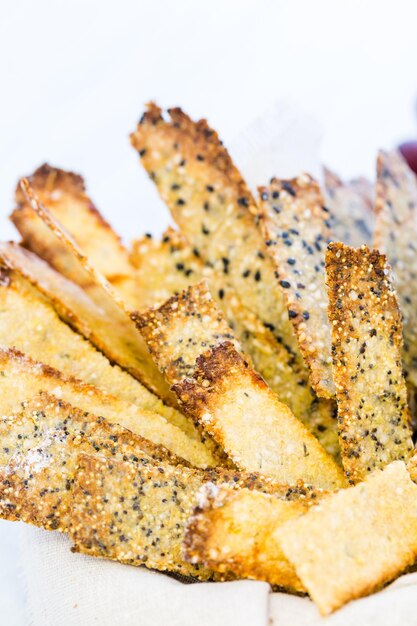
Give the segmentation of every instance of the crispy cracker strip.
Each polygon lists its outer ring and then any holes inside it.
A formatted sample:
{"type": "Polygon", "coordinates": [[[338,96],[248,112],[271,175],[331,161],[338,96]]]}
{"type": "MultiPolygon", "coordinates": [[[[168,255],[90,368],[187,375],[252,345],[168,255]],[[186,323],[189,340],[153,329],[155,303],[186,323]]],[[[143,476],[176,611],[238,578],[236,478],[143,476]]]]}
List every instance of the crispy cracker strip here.
{"type": "Polygon", "coordinates": [[[200,440],[200,434],[189,419],[173,408],[165,405],[160,399],[143,386],[138,381],[116,365],[112,365],[104,355],[97,351],[92,344],[61,321],[47,299],[17,272],[0,267],[0,345],[7,348],[14,347],[36,360],[49,365],[69,376],[74,376],[82,381],[98,387],[102,392],[113,395],[138,407],[158,413],[164,417],[172,424],[180,428],[191,438],[200,440]]]}
{"type": "Polygon", "coordinates": [[[415,561],[417,554],[417,487],[411,480],[402,462],[394,462],[383,470],[377,470],[362,483],[349,489],[343,490],[325,499],[316,507],[312,507],[303,517],[289,522],[275,531],[276,538],[281,544],[283,552],[295,568],[296,572],[323,615],[327,615],[351,600],[369,594],[397,576],[415,561]]]}
{"type": "Polygon", "coordinates": [[[382,467],[395,460],[407,460],[413,448],[410,425],[410,414],[407,402],[407,391],[402,371],[401,354],[402,337],[401,317],[396,296],[391,284],[388,265],[385,256],[364,246],[358,249],[348,247],[340,243],[331,243],[326,258],[327,277],[329,290],[329,316],[332,324],[333,370],[337,393],[340,444],[343,464],[349,480],[354,483],[363,480],[368,472],[376,468],[382,467]]]}
{"type": "Polygon", "coordinates": [[[358,179],[347,182],[343,181],[333,172],[324,166],[324,187],[326,198],[326,205],[330,210],[331,215],[330,220],[333,239],[355,247],[371,243],[374,229],[374,218],[372,210],[373,204],[371,184],[365,179],[358,179]]]}
{"type": "MultiPolygon", "coordinates": [[[[276,485],[256,475],[246,475],[222,469],[205,471],[159,464],[143,468],[131,463],[111,462],[83,455],[80,460],[73,493],[72,516],[70,533],[75,545],[74,550],[95,556],[99,556],[135,565],[145,564],[149,568],[171,571],[204,579],[229,577],[227,573],[216,574],[200,566],[185,562],[183,558],[183,542],[186,524],[197,502],[201,487],[207,483],[213,485],[224,485],[238,489],[242,488],[259,489],[276,497],[286,499],[291,488],[286,485],[276,485]]],[[[293,488],[294,493],[312,493],[311,489],[300,485],[293,488]]]]}
{"type": "MultiPolygon", "coordinates": [[[[142,300],[150,305],[160,305],[162,300],[182,291],[190,284],[194,284],[204,276],[208,281],[209,288],[217,305],[222,311],[235,336],[239,341],[246,355],[251,358],[254,367],[269,385],[319,440],[328,452],[338,459],[340,455],[337,431],[336,412],[336,402],[317,398],[303,375],[296,374],[292,367],[292,358],[288,358],[288,353],[284,347],[277,343],[271,330],[267,328],[255,314],[240,303],[231,290],[227,290],[212,270],[203,264],[178,232],[169,229],[160,241],[146,237],[136,244],[134,251],[134,262],[138,270],[138,283],[142,296],[142,300]]],[[[164,351],[167,346],[162,343],[156,346],[154,341],[154,353],[164,351]]],[[[154,324],[163,321],[157,312],[153,320],[154,324]]],[[[175,313],[177,317],[185,311],[184,307],[179,307],[175,313]]],[[[189,320],[183,315],[184,333],[189,320]]],[[[161,354],[163,361],[168,357],[161,354]]],[[[208,336],[205,341],[212,342],[208,336]]]]}
{"type": "MultiPolygon", "coordinates": [[[[72,236],[93,264],[115,287],[132,307],[137,308],[140,304],[135,295],[135,272],[129,260],[129,256],[119,237],[99,212],[87,194],[84,179],[79,175],[44,164],[28,177],[28,181],[40,200],[72,236]]],[[[65,247],[61,246],[59,255],[56,254],[57,242],[53,235],[42,221],[33,211],[19,185],[16,190],[17,205],[11,216],[12,221],[22,236],[23,244],[38,254],[75,282],[80,278],[77,266],[72,263],[71,256],[67,254],[65,247]],[[74,275],[70,275],[73,269],[74,275]]]]}
{"type": "Polygon", "coordinates": [[[281,290],[275,281],[273,265],[267,256],[265,246],[257,224],[259,211],[248,188],[214,130],[210,128],[205,120],[194,122],[178,108],[168,110],[169,120],[164,120],[161,109],[150,103],[131,138],[132,144],[139,154],[144,167],[156,184],[159,192],[167,204],[175,221],[195,252],[217,272],[221,274],[224,288],[232,290],[243,305],[252,311],[271,329],[275,337],[284,347],[295,371],[304,371],[304,366],[287,313],[281,290]]]}
{"type": "Polygon", "coordinates": [[[417,179],[399,152],[380,152],[378,157],[377,168],[377,195],[375,208],[376,218],[374,245],[385,253],[392,268],[394,279],[394,286],[398,294],[403,321],[404,344],[403,349],[403,356],[405,368],[410,381],[417,386],[417,225],[417,179]]]}
{"type": "Polygon", "coordinates": [[[330,237],[330,226],[328,209],[324,205],[320,189],[316,181],[306,174],[302,174],[298,178],[290,180],[272,179],[270,186],[259,188],[262,213],[261,226],[270,258],[274,264],[276,272],[276,279],[283,291],[288,309],[288,313],[296,332],[300,349],[311,371],[310,382],[319,396],[330,398],[334,396],[335,392],[331,369],[331,357],[330,350],[331,342],[327,311],[328,302],[325,282],[324,261],[325,249],[330,237]]]}
{"type": "Polygon", "coordinates": [[[57,248],[49,248],[50,252],[59,256],[62,245],[76,270],[74,274],[71,269],[71,277],[78,273],[83,290],[76,291],[75,283],[67,280],[58,273],[51,269],[47,272],[48,265],[41,265],[41,261],[36,262],[36,255],[31,256],[30,261],[15,249],[2,249],[1,254],[6,262],[22,271],[26,270],[28,278],[41,288],[49,291],[48,295],[58,301],[61,309],[68,312],[68,319],[79,320],[79,331],[83,332],[85,326],[89,326],[87,334],[91,341],[96,340],[98,346],[112,361],[116,362],[137,378],[151,390],[167,401],[174,401],[163,378],[152,361],[141,337],[129,317],[124,301],[102,275],[92,267],[73,239],[38,199],[27,181],[22,180],[20,184],[30,206],[54,235],[58,244],[57,248]],[[87,300],[95,304],[95,308],[88,304],[87,300]],[[91,325],[87,324],[85,320],[90,321],[91,325]]]}
{"type": "Polygon", "coordinates": [[[269,495],[244,489],[237,491],[226,487],[217,488],[209,483],[202,491],[198,505],[188,523],[184,542],[185,558],[192,563],[199,563],[217,572],[231,572],[240,578],[263,580],[287,589],[299,592],[305,590],[292,565],[288,562],[275,538],[273,531],[287,521],[298,517],[308,510],[309,502],[317,502],[308,495],[294,494],[293,499],[279,499],[269,495]]]}
{"type": "Polygon", "coordinates": [[[127,430],[88,413],[75,408],[52,396],[43,393],[26,403],[17,415],[2,412],[0,427],[2,446],[0,450],[0,516],[7,519],[20,520],[54,530],[66,531],[68,527],[68,511],[70,504],[70,492],[74,478],[77,455],[82,451],[111,458],[133,460],[136,464],[146,466],[154,462],[160,463],[175,462],[179,459],[164,449],[127,430]]]}
{"type": "Polygon", "coordinates": [[[158,308],[148,310],[144,312],[131,314],[145,340],[149,350],[158,366],[170,385],[180,382],[185,378],[193,375],[195,370],[197,357],[207,349],[224,341],[232,341],[239,350],[240,347],[222,313],[217,307],[208,289],[207,283],[199,283],[172,297],[158,308]]]}
{"type": "Polygon", "coordinates": [[[197,370],[193,379],[187,379],[173,387],[186,411],[204,426],[209,433],[223,448],[237,466],[248,471],[257,471],[278,481],[291,484],[300,479],[317,487],[328,489],[342,488],[345,484],[343,472],[306,428],[278,398],[260,377],[247,364],[231,343],[222,343],[200,356],[197,361],[197,370]]]}
{"type": "Polygon", "coordinates": [[[66,376],[54,368],[34,360],[15,349],[4,350],[0,348],[0,385],[1,407],[3,413],[18,411],[22,404],[34,396],[40,391],[48,392],[68,403],[90,413],[104,417],[110,423],[119,425],[157,444],[163,445],[172,452],[198,467],[216,466],[216,461],[202,442],[189,437],[181,430],[156,413],[142,409],[135,405],[101,391],[95,386],[80,381],[73,377],[66,376]]]}

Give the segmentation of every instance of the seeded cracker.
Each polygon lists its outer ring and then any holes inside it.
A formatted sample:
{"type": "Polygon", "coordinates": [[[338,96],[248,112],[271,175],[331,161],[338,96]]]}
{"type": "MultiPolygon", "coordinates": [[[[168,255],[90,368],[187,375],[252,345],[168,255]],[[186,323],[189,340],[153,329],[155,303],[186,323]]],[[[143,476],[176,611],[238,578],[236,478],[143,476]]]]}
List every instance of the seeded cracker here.
{"type": "Polygon", "coordinates": [[[358,179],[344,183],[335,173],[324,167],[324,181],[326,197],[326,205],[330,210],[330,219],[332,235],[332,239],[353,246],[358,247],[364,244],[370,245],[373,237],[374,223],[372,189],[370,183],[365,179],[358,179]]]}
{"type": "Polygon", "coordinates": [[[15,349],[4,350],[0,348],[0,406],[3,414],[17,412],[22,405],[41,391],[50,393],[75,407],[93,414],[103,416],[110,424],[117,424],[157,444],[163,445],[169,450],[197,467],[215,466],[216,462],[206,447],[199,440],[189,438],[185,433],[156,413],[142,409],[135,405],[102,392],[96,387],[65,375],[49,366],[33,360],[15,349]]]}
{"type": "Polygon", "coordinates": [[[208,432],[223,448],[238,468],[248,471],[257,471],[279,482],[293,484],[299,480],[323,489],[336,489],[345,485],[345,479],[341,470],[313,436],[293,414],[288,407],[280,402],[277,397],[261,378],[251,369],[231,343],[223,343],[208,351],[198,358],[195,376],[173,387],[186,411],[203,425],[208,432]]]}
{"type": "MultiPolygon", "coordinates": [[[[129,462],[115,462],[81,455],[73,495],[71,528],[70,533],[75,545],[73,550],[94,556],[98,556],[136,565],[146,564],[149,568],[173,571],[182,574],[196,576],[201,579],[230,577],[227,572],[219,574],[209,571],[200,565],[187,563],[183,558],[183,542],[186,524],[196,504],[202,486],[209,482],[212,489],[217,485],[238,488],[260,489],[279,498],[287,498],[292,489],[286,485],[275,485],[256,475],[245,475],[221,469],[205,471],[162,465],[141,467],[129,462]]],[[[312,490],[301,485],[293,488],[294,492],[308,493],[312,490]]]]}
{"type": "Polygon", "coordinates": [[[136,405],[141,408],[155,412],[163,416],[172,424],[182,429],[191,438],[200,440],[200,436],[190,420],[174,409],[163,404],[163,402],[144,387],[134,378],[117,366],[112,364],[86,340],[61,321],[47,299],[18,273],[0,267],[0,345],[7,348],[15,347],[35,360],[43,362],[59,370],[68,376],[74,376],[86,383],[92,384],[104,392],[136,405]]]}
{"type": "Polygon", "coordinates": [[[364,482],[323,499],[318,506],[312,508],[301,518],[293,520],[276,530],[276,539],[280,542],[284,553],[295,568],[297,574],[323,615],[327,615],[351,600],[371,593],[400,574],[415,561],[417,554],[417,487],[411,480],[402,462],[394,462],[383,470],[376,470],[364,482]]]}
{"type": "MultiPolygon", "coordinates": [[[[132,253],[132,261],[137,269],[139,287],[143,301],[149,305],[160,305],[163,300],[186,289],[189,284],[195,285],[203,276],[207,280],[210,291],[217,305],[222,311],[234,335],[239,341],[247,358],[251,358],[255,370],[261,375],[280,398],[320,441],[325,449],[339,460],[340,453],[338,441],[335,402],[317,398],[304,376],[296,375],[288,359],[288,355],[284,347],[277,343],[271,330],[265,327],[259,318],[240,303],[232,290],[225,289],[223,281],[197,257],[181,235],[170,228],[160,241],[147,237],[137,242],[132,253]]],[[[154,348],[154,355],[166,347],[161,344],[154,348]]],[[[187,325],[188,321],[184,314],[183,323],[187,325]]],[[[180,314],[183,308],[175,313],[180,314]]],[[[156,315],[155,320],[161,317],[156,315]]]]}
{"type": "Polygon", "coordinates": [[[239,345],[221,312],[216,306],[210,293],[205,283],[200,283],[189,288],[185,291],[171,298],[157,309],[151,309],[142,313],[135,313],[131,316],[136,322],[156,363],[170,385],[180,382],[186,377],[194,375],[196,358],[210,347],[227,340],[234,342],[239,350],[239,345]]]}
{"type": "Polygon", "coordinates": [[[138,464],[177,462],[176,458],[164,449],[118,426],[109,424],[103,419],[77,409],[47,394],[42,394],[25,404],[18,415],[3,414],[0,423],[2,445],[0,449],[0,516],[6,519],[20,520],[52,530],[66,531],[68,527],[68,511],[70,504],[70,491],[73,483],[77,455],[83,451],[108,457],[133,460],[138,464]]]}
{"type": "Polygon", "coordinates": [[[73,265],[77,264],[81,285],[87,282],[90,288],[86,291],[56,271],[36,255],[13,243],[1,243],[0,254],[6,264],[20,271],[53,301],[60,315],[97,346],[111,360],[126,369],[152,391],[165,400],[174,402],[163,378],[151,360],[141,337],[130,320],[125,305],[105,278],[92,268],[75,243],[65,232],[55,219],[36,198],[29,186],[22,181],[23,188],[28,195],[33,209],[55,235],[60,245],[65,244],[67,254],[71,256],[73,265]]]}
{"type": "Polygon", "coordinates": [[[327,311],[328,302],[325,282],[324,261],[325,249],[330,237],[329,212],[325,205],[317,182],[305,173],[296,179],[288,180],[272,179],[270,186],[260,188],[261,207],[263,212],[261,224],[268,251],[276,269],[276,279],[283,291],[288,309],[288,315],[294,326],[297,336],[300,349],[311,370],[310,383],[319,396],[331,398],[335,393],[332,377],[330,348],[331,342],[327,311]]]}
{"type": "Polygon", "coordinates": [[[394,279],[394,286],[398,294],[403,321],[404,344],[403,351],[403,356],[405,368],[410,381],[417,387],[417,292],[415,287],[417,280],[417,179],[400,154],[396,152],[379,152],[377,167],[377,180],[376,221],[374,245],[386,254],[392,268],[394,279]]]}
{"type": "Polygon", "coordinates": [[[275,337],[287,350],[287,359],[297,373],[305,370],[287,314],[280,288],[276,283],[272,264],[265,254],[265,246],[257,224],[259,211],[249,190],[216,134],[203,119],[195,123],[178,108],[168,110],[169,120],[165,122],[160,108],[150,103],[131,138],[132,144],[139,154],[143,165],[166,203],[181,231],[197,254],[217,272],[221,273],[225,290],[232,289],[242,304],[258,316],[272,331],[275,337]]]}
{"type": "Polygon", "coordinates": [[[295,519],[307,511],[311,503],[317,502],[317,493],[300,489],[288,494],[287,499],[278,499],[269,495],[244,489],[237,491],[226,487],[213,489],[212,485],[208,485],[202,490],[199,503],[188,523],[184,544],[186,559],[192,563],[200,563],[217,572],[232,572],[238,577],[265,581],[293,591],[305,591],[293,567],[283,554],[280,546],[273,533],[275,529],[290,519],[295,519]]]}
{"type": "MultiPolygon", "coordinates": [[[[72,236],[91,262],[122,295],[134,309],[141,305],[135,296],[135,273],[130,263],[128,253],[122,244],[120,239],[96,208],[87,194],[83,178],[79,175],[44,164],[28,177],[29,182],[40,201],[46,205],[52,214],[72,236]]],[[[12,221],[22,236],[23,244],[38,254],[69,278],[77,282],[80,276],[77,265],[72,263],[71,256],[67,254],[64,246],[59,246],[59,256],[56,252],[58,244],[53,234],[34,212],[18,184],[16,191],[17,205],[11,216],[12,221]],[[75,275],[68,275],[72,268],[75,275]]]]}
{"type": "Polygon", "coordinates": [[[395,460],[408,460],[413,449],[406,386],[403,378],[401,357],[402,337],[401,317],[396,296],[391,284],[389,270],[385,256],[364,246],[358,249],[351,248],[340,243],[329,245],[326,259],[329,293],[329,315],[332,326],[333,358],[333,372],[337,391],[339,434],[343,465],[350,481],[356,483],[364,479],[368,473],[395,460]]]}

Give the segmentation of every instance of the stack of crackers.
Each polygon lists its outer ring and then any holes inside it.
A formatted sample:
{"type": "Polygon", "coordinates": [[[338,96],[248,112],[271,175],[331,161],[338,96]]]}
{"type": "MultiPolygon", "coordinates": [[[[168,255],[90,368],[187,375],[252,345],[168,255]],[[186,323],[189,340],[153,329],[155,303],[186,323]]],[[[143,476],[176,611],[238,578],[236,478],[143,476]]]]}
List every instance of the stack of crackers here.
{"type": "Polygon", "coordinates": [[[257,579],[292,593],[309,594],[324,616],[356,598],[373,592],[413,566],[417,558],[417,463],[413,440],[417,369],[417,179],[398,153],[379,153],[376,190],[363,179],[345,182],[326,169],[323,188],[306,172],[291,180],[273,179],[254,197],[218,137],[205,120],[194,122],[179,109],[164,111],[150,103],[130,140],[178,227],[168,229],[159,241],[145,234],[127,249],[90,200],[81,176],[45,165],[19,182],[12,218],[22,241],[0,243],[0,515],[71,536],[74,551],[202,580],[257,579]]]}

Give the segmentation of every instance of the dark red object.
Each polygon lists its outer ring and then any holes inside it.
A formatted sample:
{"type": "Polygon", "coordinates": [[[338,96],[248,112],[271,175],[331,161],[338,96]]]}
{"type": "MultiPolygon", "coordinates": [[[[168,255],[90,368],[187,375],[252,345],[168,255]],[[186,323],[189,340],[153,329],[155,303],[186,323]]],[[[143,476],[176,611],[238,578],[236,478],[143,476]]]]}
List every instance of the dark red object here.
{"type": "Polygon", "coordinates": [[[410,168],[417,174],[417,141],[409,141],[403,143],[399,146],[399,150],[407,162],[410,168]]]}

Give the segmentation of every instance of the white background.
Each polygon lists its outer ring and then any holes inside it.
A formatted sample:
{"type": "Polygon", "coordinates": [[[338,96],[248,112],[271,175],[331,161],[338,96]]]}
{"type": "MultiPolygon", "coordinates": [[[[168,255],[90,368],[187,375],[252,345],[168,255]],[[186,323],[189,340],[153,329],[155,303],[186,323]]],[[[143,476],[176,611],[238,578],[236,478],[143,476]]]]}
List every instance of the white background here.
{"type": "MultiPolygon", "coordinates": [[[[277,101],[283,101],[315,118],[322,137],[321,158],[345,177],[364,173],[372,177],[377,147],[392,147],[404,139],[417,138],[417,5],[413,0],[379,1],[284,0],[196,1],[100,1],[86,0],[56,1],[0,0],[0,222],[2,237],[9,238],[14,234],[5,217],[12,207],[13,188],[20,175],[27,174],[44,161],[84,174],[95,202],[126,239],[148,230],[161,230],[168,218],[152,187],[138,167],[136,156],[128,144],[128,135],[133,129],[146,101],[153,99],[165,106],[180,105],[194,117],[206,116],[228,144],[254,118],[277,101]]],[[[0,527],[0,624],[26,624],[22,611],[24,596],[17,574],[17,527],[2,521],[0,527]]]]}

